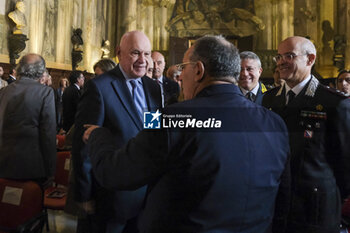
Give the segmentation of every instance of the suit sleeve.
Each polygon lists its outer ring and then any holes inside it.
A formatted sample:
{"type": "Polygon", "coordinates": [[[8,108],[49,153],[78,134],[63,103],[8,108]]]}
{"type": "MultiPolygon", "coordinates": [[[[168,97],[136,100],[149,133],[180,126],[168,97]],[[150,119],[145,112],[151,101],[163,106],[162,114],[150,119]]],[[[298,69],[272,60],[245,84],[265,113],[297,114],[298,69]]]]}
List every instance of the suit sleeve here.
{"type": "Polygon", "coordinates": [[[154,181],[161,174],[165,171],[166,163],[165,163],[167,152],[167,135],[164,130],[153,130],[142,131],[134,138],[129,141],[127,145],[118,150],[118,145],[114,145],[115,140],[109,130],[105,128],[98,128],[93,131],[89,138],[88,145],[95,177],[101,186],[109,189],[128,190],[134,190],[154,181]]]}
{"type": "Polygon", "coordinates": [[[330,150],[333,152],[331,157],[332,163],[334,167],[334,173],[336,178],[337,184],[340,190],[341,195],[343,199],[347,198],[350,194],[350,145],[349,141],[350,137],[350,99],[344,99],[337,108],[336,118],[334,124],[337,126],[335,131],[338,135],[331,134],[330,140],[332,149],[330,150]]]}
{"type": "Polygon", "coordinates": [[[280,182],[277,193],[275,201],[275,207],[273,219],[272,224],[272,233],[282,233],[286,232],[288,216],[290,208],[291,188],[291,177],[290,158],[291,156],[290,151],[288,131],[287,127],[284,122],[282,118],[275,113],[273,113],[277,118],[273,121],[279,124],[279,129],[281,130],[281,134],[279,137],[280,141],[276,141],[275,144],[276,149],[282,149],[284,156],[279,158],[281,159],[284,158],[284,168],[281,174],[280,178],[280,182]]]}
{"type": "Polygon", "coordinates": [[[55,171],[56,165],[56,126],[55,103],[54,94],[52,88],[50,88],[46,96],[44,96],[40,119],[39,127],[40,133],[40,144],[42,156],[43,156],[44,166],[46,170],[47,177],[53,176],[55,171]]]}
{"type": "Polygon", "coordinates": [[[287,221],[290,207],[291,189],[291,181],[290,160],[290,155],[289,155],[286,163],[285,168],[282,174],[278,192],[276,197],[275,206],[275,210],[273,219],[272,232],[273,233],[282,233],[286,231],[287,227],[287,221]]]}
{"type": "Polygon", "coordinates": [[[90,80],[86,85],[86,89],[82,96],[78,105],[75,121],[75,132],[73,138],[72,156],[72,160],[74,179],[74,199],[79,202],[83,202],[88,201],[92,199],[92,175],[91,164],[90,159],[87,153],[85,145],[82,140],[83,132],[84,134],[85,129],[82,125],[87,124],[102,125],[104,118],[104,107],[101,94],[95,84],[90,80]]]}

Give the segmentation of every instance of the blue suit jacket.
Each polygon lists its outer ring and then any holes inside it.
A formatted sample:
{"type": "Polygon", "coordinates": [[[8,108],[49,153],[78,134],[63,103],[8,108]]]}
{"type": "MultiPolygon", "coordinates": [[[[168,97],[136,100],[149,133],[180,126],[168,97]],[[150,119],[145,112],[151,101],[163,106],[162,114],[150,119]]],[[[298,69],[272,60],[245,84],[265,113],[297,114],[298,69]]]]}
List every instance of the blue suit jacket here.
{"type": "MultiPolygon", "coordinates": [[[[76,185],[74,195],[76,200],[81,202],[90,200],[93,198],[98,198],[96,208],[107,213],[108,216],[113,218],[122,223],[138,214],[144,199],[145,187],[133,192],[109,192],[105,190],[101,191],[98,185],[94,185],[94,179],[92,173],[90,160],[86,151],[85,146],[81,139],[84,131],[83,124],[91,124],[103,126],[109,129],[112,133],[119,136],[118,141],[114,141],[115,144],[122,145],[126,143],[129,139],[135,136],[143,128],[143,124],[140,119],[123,75],[118,66],[110,71],[89,81],[86,85],[84,93],[81,98],[78,107],[75,124],[76,129],[74,136],[74,141],[72,151],[72,159],[76,185]]],[[[154,110],[161,106],[161,100],[160,89],[157,83],[147,77],[143,77],[142,79],[148,110],[154,110]]],[[[112,176],[113,174],[106,174],[106,176],[112,176]]]]}
{"type": "Polygon", "coordinates": [[[104,128],[99,128],[92,132],[88,142],[94,172],[100,183],[105,187],[119,189],[131,189],[150,184],[144,210],[139,222],[140,232],[270,232],[276,197],[281,177],[286,165],[289,151],[287,129],[281,118],[272,112],[246,99],[235,85],[226,84],[210,86],[202,90],[194,99],[175,104],[166,109],[163,118],[167,123],[172,114],[192,115],[191,119],[204,120],[211,119],[222,120],[221,128],[213,129],[197,129],[193,128],[153,130],[144,130],[129,142],[127,146],[118,151],[113,144],[112,135],[104,128]],[[106,177],[104,173],[114,174],[106,177]]]}

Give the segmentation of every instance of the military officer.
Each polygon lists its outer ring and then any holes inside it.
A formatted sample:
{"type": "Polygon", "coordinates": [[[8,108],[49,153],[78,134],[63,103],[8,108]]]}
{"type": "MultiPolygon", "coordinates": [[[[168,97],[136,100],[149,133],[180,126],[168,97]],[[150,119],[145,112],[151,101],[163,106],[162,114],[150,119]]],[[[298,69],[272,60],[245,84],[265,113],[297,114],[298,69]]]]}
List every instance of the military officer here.
{"type": "Polygon", "coordinates": [[[250,51],[244,51],[240,53],[241,63],[241,68],[240,75],[238,81],[238,85],[243,95],[251,101],[261,105],[263,97],[264,92],[266,91],[266,87],[259,80],[263,70],[261,66],[261,62],[259,57],[254,53],[250,51]]]}
{"type": "Polygon", "coordinates": [[[343,199],[349,195],[350,189],[350,145],[348,141],[350,137],[350,100],[343,95],[330,88],[320,84],[318,80],[311,75],[311,69],[316,59],[316,48],[307,38],[294,36],[281,42],[278,48],[278,54],[274,59],[277,64],[281,79],[285,80],[284,84],[265,93],[263,100],[263,106],[271,109],[280,115],[286,123],[289,131],[291,154],[291,171],[292,179],[290,211],[287,224],[287,233],[308,233],[312,232],[323,233],[332,233],[339,232],[341,204],[343,199]]]}

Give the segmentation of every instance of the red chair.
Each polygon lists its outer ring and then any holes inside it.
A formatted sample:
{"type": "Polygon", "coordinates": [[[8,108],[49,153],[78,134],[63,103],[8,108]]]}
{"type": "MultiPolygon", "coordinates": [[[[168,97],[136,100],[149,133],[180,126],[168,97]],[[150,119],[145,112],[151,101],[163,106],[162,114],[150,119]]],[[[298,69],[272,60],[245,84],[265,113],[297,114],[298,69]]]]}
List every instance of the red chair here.
{"type": "Polygon", "coordinates": [[[65,142],[65,137],[67,136],[63,135],[56,135],[56,145],[57,149],[62,150],[64,150],[65,142]]]}
{"type": "Polygon", "coordinates": [[[45,214],[43,211],[43,194],[41,188],[37,183],[30,181],[17,181],[0,178],[0,233],[11,232],[24,232],[28,233],[41,232],[45,221],[45,214]]]}
{"type": "Polygon", "coordinates": [[[71,155],[70,151],[61,151],[57,152],[56,169],[54,180],[54,185],[46,189],[44,193],[44,206],[46,213],[47,232],[49,230],[48,219],[47,209],[58,210],[63,210],[65,206],[67,198],[67,189],[69,177],[70,163],[70,159],[71,155]]]}

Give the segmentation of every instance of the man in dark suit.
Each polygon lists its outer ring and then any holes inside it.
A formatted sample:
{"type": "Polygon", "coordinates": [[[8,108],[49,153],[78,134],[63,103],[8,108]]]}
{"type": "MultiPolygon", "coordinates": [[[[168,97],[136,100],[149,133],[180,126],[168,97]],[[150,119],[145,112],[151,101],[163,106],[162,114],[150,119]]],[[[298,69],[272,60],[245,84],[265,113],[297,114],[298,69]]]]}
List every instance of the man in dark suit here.
{"type": "Polygon", "coordinates": [[[281,79],[286,81],[281,87],[277,87],[267,92],[263,99],[263,105],[279,114],[285,121],[289,130],[291,153],[291,174],[292,178],[291,195],[291,209],[288,221],[288,232],[295,233],[308,233],[312,232],[325,233],[331,233],[340,232],[340,214],[342,200],[348,196],[350,192],[350,104],[348,99],[329,87],[321,85],[317,79],[310,74],[316,58],[316,49],[312,42],[305,38],[296,36],[288,38],[280,43],[278,47],[278,54],[274,59],[277,64],[281,79]]]}
{"type": "Polygon", "coordinates": [[[36,54],[28,54],[20,59],[17,70],[20,79],[14,83],[0,90],[0,178],[35,180],[43,186],[48,178],[54,176],[56,156],[56,128],[54,96],[53,89],[38,83],[46,69],[44,59],[40,56],[36,54]]]}
{"type": "Polygon", "coordinates": [[[240,53],[241,63],[241,69],[240,76],[238,80],[238,84],[243,95],[247,97],[250,100],[256,103],[261,105],[264,91],[266,91],[262,83],[259,82],[259,79],[262,72],[261,62],[259,57],[254,53],[250,51],[245,51],[240,53]]]}
{"type": "MultiPolygon", "coordinates": [[[[197,40],[184,56],[183,63],[178,65],[182,71],[180,78],[183,83],[184,96],[186,101],[169,106],[163,113],[163,129],[142,131],[124,147],[118,151],[113,137],[118,135],[111,134],[108,129],[92,126],[85,131],[84,138],[88,142],[94,174],[101,185],[108,188],[125,190],[134,189],[149,184],[145,206],[139,221],[140,232],[254,232],[271,232],[271,226],[280,179],[287,163],[287,155],[289,150],[287,130],[281,118],[266,109],[247,100],[233,83],[240,70],[240,60],[238,51],[230,42],[219,36],[206,36],[197,40]],[[169,126],[168,121],[175,122],[181,127],[169,126]],[[191,125],[183,128],[179,125],[191,125]]],[[[152,114],[154,120],[160,117],[157,112],[152,114]]]]}
{"type": "Polygon", "coordinates": [[[63,122],[62,129],[67,133],[74,123],[76,113],[78,104],[84,84],[85,77],[83,76],[82,72],[78,71],[72,71],[69,78],[70,84],[70,86],[65,89],[62,96],[62,100],[63,114],[62,113],[63,122]]]}
{"type": "Polygon", "coordinates": [[[12,84],[11,83],[16,81],[16,69],[13,65],[11,68],[10,66],[9,76],[7,80],[8,84],[12,84]]]}
{"type": "Polygon", "coordinates": [[[166,64],[165,61],[164,56],[159,52],[155,51],[153,52],[152,53],[152,59],[154,64],[153,71],[153,77],[159,84],[162,92],[163,102],[163,106],[166,106],[173,103],[176,103],[179,96],[180,88],[178,84],[170,78],[163,76],[164,69],[166,64]]]}
{"type": "Polygon", "coordinates": [[[134,31],[124,34],[117,49],[119,63],[117,67],[87,82],[84,93],[79,104],[75,123],[76,131],[74,138],[72,156],[76,187],[75,194],[75,199],[83,205],[89,207],[95,200],[96,204],[96,216],[91,216],[93,222],[98,224],[96,232],[101,233],[108,232],[134,232],[136,227],[132,219],[136,217],[139,213],[145,196],[146,190],[145,186],[133,191],[109,191],[101,188],[95,183],[88,154],[82,141],[82,136],[85,129],[83,124],[93,124],[106,127],[111,130],[112,134],[120,136],[119,140],[113,141],[117,144],[123,144],[136,135],[143,127],[143,111],[155,110],[161,107],[161,98],[159,85],[151,79],[145,76],[147,64],[147,59],[151,58],[151,43],[145,34],[139,31],[134,31]]]}

